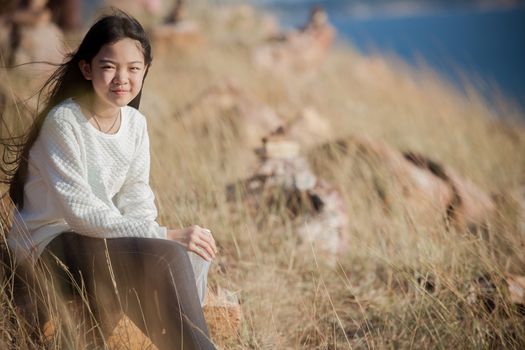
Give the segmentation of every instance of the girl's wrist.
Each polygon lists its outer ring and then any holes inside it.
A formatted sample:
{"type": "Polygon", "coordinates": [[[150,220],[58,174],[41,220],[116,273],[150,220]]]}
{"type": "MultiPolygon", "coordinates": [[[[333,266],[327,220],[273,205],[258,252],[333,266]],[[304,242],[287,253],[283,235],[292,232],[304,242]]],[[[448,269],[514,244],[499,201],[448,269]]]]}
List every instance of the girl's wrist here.
{"type": "Polygon", "coordinates": [[[181,230],[175,229],[168,229],[167,232],[167,238],[171,240],[180,241],[181,241],[182,236],[181,235],[181,230]]]}

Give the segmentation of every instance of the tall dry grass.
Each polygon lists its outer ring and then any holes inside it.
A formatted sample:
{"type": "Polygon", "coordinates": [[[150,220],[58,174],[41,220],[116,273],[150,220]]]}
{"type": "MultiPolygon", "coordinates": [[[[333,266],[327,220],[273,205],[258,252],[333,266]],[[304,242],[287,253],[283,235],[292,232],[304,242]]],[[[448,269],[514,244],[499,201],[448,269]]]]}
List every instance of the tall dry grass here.
{"type": "MultiPolygon", "coordinates": [[[[490,193],[503,194],[525,183],[525,115],[508,102],[488,103],[476,93],[475,86],[467,86],[465,95],[424,67],[409,67],[392,57],[365,57],[349,47],[336,46],[321,67],[308,72],[271,72],[259,70],[251,63],[251,51],[257,43],[257,35],[247,35],[246,27],[257,33],[257,27],[249,16],[225,24],[208,11],[195,13],[196,18],[205,18],[201,25],[207,41],[203,47],[156,56],[147,81],[141,108],[148,118],[152,152],[152,185],[156,192],[161,224],[178,228],[195,223],[212,228],[221,251],[210,272],[210,283],[239,292],[244,318],[237,340],[221,345],[226,348],[317,349],[354,348],[500,348],[519,349],[525,347],[525,325],[523,311],[508,302],[508,291],[500,280],[507,273],[525,274],[525,237],[514,203],[502,200],[498,207],[499,215],[490,224],[487,234],[479,236],[446,228],[438,217],[433,221],[423,220],[405,207],[400,196],[387,216],[381,200],[373,191],[374,181],[393,182],[384,167],[364,160],[352,152],[330,159],[315,150],[305,150],[318,175],[342,189],[350,218],[351,236],[349,253],[339,258],[335,267],[325,263],[322,254],[313,246],[308,250],[299,250],[290,217],[270,209],[252,213],[240,203],[226,203],[225,185],[247,176],[254,163],[253,151],[246,147],[236,114],[197,107],[190,113],[181,112],[212,84],[230,78],[253,96],[277,110],[284,119],[291,119],[304,106],[314,106],[334,127],[336,139],[353,134],[366,134],[383,140],[395,147],[417,151],[452,167],[490,193]],[[483,280],[495,281],[494,288],[483,289],[483,280]],[[474,298],[485,293],[490,299],[474,298]]],[[[14,337],[24,337],[17,325],[3,319],[0,328],[0,347],[14,337]]],[[[6,296],[0,293],[3,313],[14,316],[12,306],[6,296]]],[[[19,75],[11,72],[12,88],[23,95],[19,75]]]]}

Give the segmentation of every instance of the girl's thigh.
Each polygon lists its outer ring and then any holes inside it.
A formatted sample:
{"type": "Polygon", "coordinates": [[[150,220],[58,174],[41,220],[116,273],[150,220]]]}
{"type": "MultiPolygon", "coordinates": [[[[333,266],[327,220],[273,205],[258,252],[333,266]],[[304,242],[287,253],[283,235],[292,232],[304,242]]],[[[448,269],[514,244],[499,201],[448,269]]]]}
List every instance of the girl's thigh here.
{"type": "Polygon", "coordinates": [[[67,232],[61,234],[50,243],[46,249],[42,260],[49,264],[56,278],[62,286],[62,290],[73,292],[77,288],[98,289],[99,293],[114,287],[133,288],[138,292],[142,292],[146,289],[155,287],[151,284],[166,282],[166,278],[174,278],[184,283],[192,281],[197,287],[200,302],[203,302],[207,281],[207,275],[210,263],[192,253],[188,253],[181,245],[173,241],[159,239],[132,237],[105,239],[96,238],[80,235],[73,232],[67,232]]]}

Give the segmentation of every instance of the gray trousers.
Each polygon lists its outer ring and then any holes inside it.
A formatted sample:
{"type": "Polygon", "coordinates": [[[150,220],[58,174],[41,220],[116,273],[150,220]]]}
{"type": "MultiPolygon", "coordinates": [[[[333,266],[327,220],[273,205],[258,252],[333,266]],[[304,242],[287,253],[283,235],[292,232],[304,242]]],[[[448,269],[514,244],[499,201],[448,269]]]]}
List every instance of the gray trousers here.
{"type": "Polygon", "coordinates": [[[196,282],[197,290],[200,302],[202,307],[204,304],[204,300],[206,295],[207,287],[207,283],[208,273],[211,263],[205,260],[196,254],[192,252],[188,252],[189,259],[192,266],[196,282]]]}
{"type": "MultiPolygon", "coordinates": [[[[102,239],[84,236],[71,232],[65,232],[56,237],[46,248],[39,259],[38,265],[44,266],[49,275],[48,279],[53,283],[53,290],[65,295],[82,293],[87,296],[87,300],[96,325],[93,332],[93,345],[98,348],[103,338],[108,336],[120,318],[123,312],[146,334],[159,349],[215,349],[209,337],[202,309],[202,304],[204,300],[210,263],[192,253],[188,253],[180,244],[169,240],[133,237],[102,239]]],[[[40,325],[47,319],[46,312],[37,306],[40,325]]],[[[36,295],[35,301],[41,300],[40,306],[47,306],[46,297],[36,295]]],[[[31,286],[30,278],[23,276],[25,284],[31,286]]]]}

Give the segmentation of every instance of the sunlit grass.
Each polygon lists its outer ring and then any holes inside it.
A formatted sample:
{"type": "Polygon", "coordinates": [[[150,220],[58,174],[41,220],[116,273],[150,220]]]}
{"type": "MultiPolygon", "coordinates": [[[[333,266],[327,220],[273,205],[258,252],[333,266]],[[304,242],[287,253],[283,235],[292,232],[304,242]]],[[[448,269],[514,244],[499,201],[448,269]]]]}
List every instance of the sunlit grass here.
{"type": "MultiPolygon", "coordinates": [[[[493,312],[486,311],[483,305],[469,300],[472,283],[481,276],[490,276],[495,282],[507,272],[525,274],[525,234],[516,223],[518,219],[513,204],[499,205],[500,217],[491,223],[488,239],[446,228],[439,216],[429,220],[414,215],[398,194],[392,210],[386,215],[381,201],[373,190],[374,181],[395,182],[381,164],[370,163],[351,152],[330,160],[314,150],[305,150],[318,176],[342,189],[350,221],[350,249],[334,268],[325,263],[315,246],[299,249],[290,218],[268,210],[254,213],[240,203],[227,203],[224,189],[227,184],[248,176],[255,159],[242,137],[242,127],[235,128],[237,115],[199,107],[187,113],[179,113],[211,85],[228,79],[234,81],[251,96],[275,109],[284,120],[291,120],[304,106],[313,106],[334,126],[334,139],[363,134],[380,139],[397,148],[417,151],[454,168],[489,193],[506,193],[525,182],[525,137],[523,113],[504,103],[498,106],[486,102],[470,86],[464,95],[425,68],[414,70],[393,58],[377,57],[366,58],[350,48],[336,47],[320,67],[308,72],[273,73],[257,69],[251,62],[251,50],[256,43],[234,28],[220,33],[216,24],[202,27],[208,43],[188,52],[173,51],[155,57],[146,85],[141,109],[148,119],[152,153],[152,186],[156,191],[161,224],[173,227],[197,224],[212,228],[220,247],[220,254],[211,268],[210,282],[239,293],[244,317],[238,340],[226,348],[308,348],[523,348],[525,344],[525,324],[517,309],[508,303],[504,283],[499,283],[492,297],[496,306],[493,312]]],[[[26,337],[17,325],[4,320],[0,327],[0,345],[9,343],[9,337],[26,337]]],[[[8,88],[24,95],[18,75],[11,73],[8,88]]],[[[2,295],[1,303],[5,314],[14,315],[12,304],[2,295]]],[[[21,115],[10,109],[11,116],[21,115]]]]}

